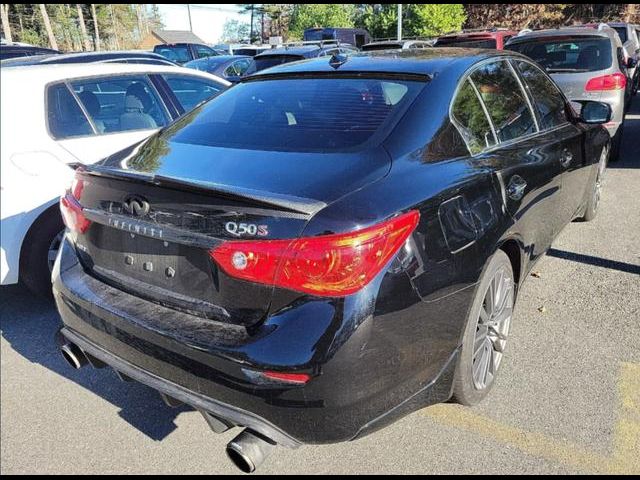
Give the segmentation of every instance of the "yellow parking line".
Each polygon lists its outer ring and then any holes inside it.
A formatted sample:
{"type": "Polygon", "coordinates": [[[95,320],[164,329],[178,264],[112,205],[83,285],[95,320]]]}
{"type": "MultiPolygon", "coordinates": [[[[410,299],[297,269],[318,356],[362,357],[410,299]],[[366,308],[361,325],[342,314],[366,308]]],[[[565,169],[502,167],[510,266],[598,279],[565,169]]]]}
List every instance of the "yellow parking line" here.
{"type": "Polygon", "coordinates": [[[585,472],[607,474],[627,474],[640,473],[640,463],[638,458],[640,454],[640,365],[628,363],[624,363],[618,385],[621,403],[621,408],[615,430],[614,447],[614,454],[609,457],[563,440],[555,439],[538,433],[530,432],[508,425],[478,414],[467,408],[449,404],[436,405],[423,410],[424,415],[442,424],[465,430],[517,448],[528,454],[567,465],[585,472]]]}

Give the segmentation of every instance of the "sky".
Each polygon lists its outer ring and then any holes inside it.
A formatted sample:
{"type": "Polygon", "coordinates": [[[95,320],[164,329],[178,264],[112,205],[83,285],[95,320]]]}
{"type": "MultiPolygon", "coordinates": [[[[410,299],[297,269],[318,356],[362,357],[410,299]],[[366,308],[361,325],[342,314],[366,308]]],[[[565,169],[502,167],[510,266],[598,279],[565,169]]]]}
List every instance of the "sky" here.
{"type": "MultiPolygon", "coordinates": [[[[190,4],[193,32],[207,43],[218,43],[223,31],[223,26],[227,19],[234,19],[249,22],[249,15],[238,13],[239,8],[234,4],[190,4]]],[[[164,28],[168,30],[189,30],[189,22],[188,17],[187,4],[157,4],[158,9],[164,23],[164,28]]]]}

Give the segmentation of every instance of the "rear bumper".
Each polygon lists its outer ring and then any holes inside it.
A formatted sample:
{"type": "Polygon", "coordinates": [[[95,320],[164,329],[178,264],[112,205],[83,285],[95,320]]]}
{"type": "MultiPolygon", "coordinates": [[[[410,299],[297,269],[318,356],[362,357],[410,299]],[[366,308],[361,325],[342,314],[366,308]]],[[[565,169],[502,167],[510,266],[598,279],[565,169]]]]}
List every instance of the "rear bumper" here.
{"type": "MultiPolygon", "coordinates": [[[[301,444],[331,443],[351,440],[364,435],[424,406],[444,401],[450,397],[460,332],[453,330],[444,337],[431,335],[423,339],[413,331],[415,321],[425,327],[424,317],[415,314],[424,306],[444,316],[443,304],[415,302],[409,319],[406,308],[379,317],[363,307],[371,303],[355,298],[352,306],[344,298],[336,305],[333,300],[310,301],[270,317],[257,331],[249,333],[244,327],[219,323],[177,311],[146,301],[110,286],[87,274],[79,262],[73,246],[65,239],[54,269],[54,295],[64,326],[61,333],[87,353],[127,376],[196,408],[233,424],[250,428],[291,449],[301,444]],[[245,372],[270,369],[310,373],[314,377],[306,386],[259,385],[245,372]],[[393,335],[383,333],[395,322],[393,335]]],[[[408,281],[408,297],[414,292],[408,281]]]]}

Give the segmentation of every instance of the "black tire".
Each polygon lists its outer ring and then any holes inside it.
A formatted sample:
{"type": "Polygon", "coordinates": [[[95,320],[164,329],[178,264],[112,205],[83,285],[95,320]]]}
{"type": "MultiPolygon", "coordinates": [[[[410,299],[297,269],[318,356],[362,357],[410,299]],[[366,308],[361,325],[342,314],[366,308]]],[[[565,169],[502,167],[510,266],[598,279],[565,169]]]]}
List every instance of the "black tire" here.
{"type": "Polygon", "coordinates": [[[615,162],[619,160],[622,142],[622,138],[624,130],[624,124],[621,124],[612,139],[611,144],[611,150],[608,162],[615,162]]]}
{"type": "MultiPolygon", "coordinates": [[[[492,375],[491,381],[487,382],[485,386],[479,388],[474,379],[474,345],[476,341],[476,332],[480,332],[480,313],[486,303],[485,296],[491,283],[502,271],[510,282],[510,292],[506,294],[506,300],[509,304],[509,317],[506,334],[511,321],[511,315],[515,301],[515,288],[513,270],[509,258],[504,251],[498,250],[489,260],[479,282],[469,315],[463,337],[462,349],[456,368],[453,387],[453,395],[452,400],[461,404],[471,406],[476,405],[484,399],[494,385],[496,376],[499,370],[500,361],[492,375]]],[[[503,359],[501,353],[499,360],[503,359]]]]}
{"type": "Polygon", "coordinates": [[[582,220],[586,222],[592,221],[596,218],[601,198],[602,183],[607,164],[607,158],[608,150],[606,146],[601,155],[601,157],[597,167],[597,170],[589,197],[582,220]]]}
{"type": "Polygon", "coordinates": [[[20,279],[32,292],[46,298],[52,298],[51,272],[49,258],[49,251],[54,241],[65,228],[57,206],[48,210],[36,220],[27,234],[22,246],[20,266],[20,279]]]}

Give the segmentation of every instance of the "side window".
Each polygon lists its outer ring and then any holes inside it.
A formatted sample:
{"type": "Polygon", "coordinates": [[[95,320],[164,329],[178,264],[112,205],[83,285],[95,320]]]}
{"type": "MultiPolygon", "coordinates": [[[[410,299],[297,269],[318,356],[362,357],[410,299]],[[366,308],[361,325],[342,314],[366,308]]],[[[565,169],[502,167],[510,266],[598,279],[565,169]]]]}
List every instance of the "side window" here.
{"type": "Polygon", "coordinates": [[[225,69],[224,74],[225,77],[234,76],[241,76],[245,73],[248,68],[250,64],[250,60],[238,60],[225,69]]]}
{"type": "Polygon", "coordinates": [[[72,87],[92,120],[99,133],[113,133],[132,130],[155,129],[166,125],[168,121],[163,105],[145,75],[134,76],[101,78],[75,81],[71,83],[72,87]]]}
{"type": "Polygon", "coordinates": [[[459,90],[452,106],[452,115],[454,124],[457,128],[466,143],[469,150],[472,154],[476,154],[487,148],[494,146],[496,144],[490,124],[477,93],[471,82],[467,79],[462,85],[459,90]]]}
{"type": "Polygon", "coordinates": [[[525,95],[507,61],[497,61],[481,67],[472,74],[471,78],[478,90],[492,120],[496,133],[499,142],[507,142],[537,131],[533,114],[527,103],[525,95]]]}
{"type": "Polygon", "coordinates": [[[216,54],[216,52],[209,48],[204,46],[197,45],[196,47],[195,45],[196,54],[197,58],[204,58],[217,55],[216,54]]]}
{"type": "Polygon", "coordinates": [[[220,84],[202,79],[190,77],[174,75],[165,75],[164,78],[178,100],[183,107],[185,111],[189,111],[198,104],[214,96],[225,88],[220,84]]]}
{"type": "Polygon", "coordinates": [[[565,102],[556,85],[539,69],[530,63],[522,61],[515,61],[516,65],[523,78],[525,83],[529,90],[534,104],[539,116],[541,129],[549,129],[567,122],[565,106],[565,102]]]}
{"type": "Polygon", "coordinates": [[[91,135],[94,133],[92,127],[82,111],[76,100],[65,84],[57,84],[49,87],[47,93],[47,107],[48,125],[50,133],[54,139],[59,140],[73,137],[91,135]]]}

